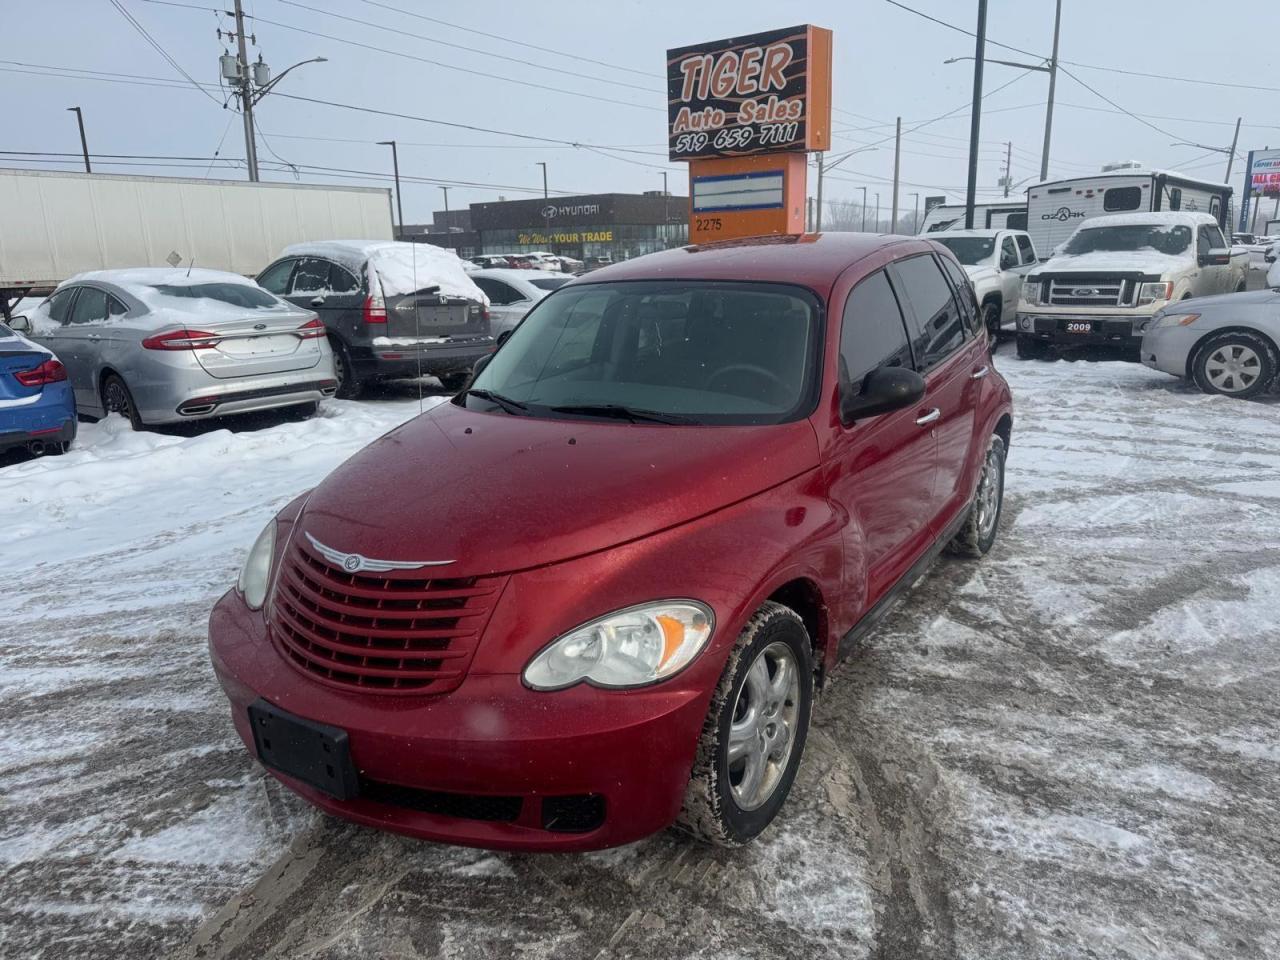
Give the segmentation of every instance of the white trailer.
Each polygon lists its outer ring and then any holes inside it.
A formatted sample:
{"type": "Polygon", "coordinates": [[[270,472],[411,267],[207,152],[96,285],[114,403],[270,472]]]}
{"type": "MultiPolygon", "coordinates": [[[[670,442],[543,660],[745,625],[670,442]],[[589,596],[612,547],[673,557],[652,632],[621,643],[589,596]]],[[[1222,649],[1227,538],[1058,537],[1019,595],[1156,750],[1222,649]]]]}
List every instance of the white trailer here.
{"type": "MultiPolygon", "coordinates": [[[[1010,201],[974,204],[974,229],[1026,229],[1026,201],[1010,201]]],[[[964,229],[966,206],[962,204],[955,205],[944,204],[933,207],[927,212],[918,229],[919,235],[953,229],[964,229]]]]}
{"type": "Polygon", "coordinates": [[[1047,259],[1086,219],[1112,213],[1175,211],[1212,214],[1223,229],[1229,232],[1228,216],[1232,188],[1224,183],[1194,179],[1175,172],[1129,168],[1106,171],[1086,176],[1038,183],[1027,189],[1027,229],[1040,256],[1047,259]]]}
{"type": "Polygon", "coordinates": [[[0,169],[0,313],[10,298],[48,290],[69,277],[88,270],[169,265],[174,254],[182,259],[177,263],[252,275],[268,265],[286,246],[305,241],[342,239],[393,240],[391,196],[389,189],[0,169]]]}

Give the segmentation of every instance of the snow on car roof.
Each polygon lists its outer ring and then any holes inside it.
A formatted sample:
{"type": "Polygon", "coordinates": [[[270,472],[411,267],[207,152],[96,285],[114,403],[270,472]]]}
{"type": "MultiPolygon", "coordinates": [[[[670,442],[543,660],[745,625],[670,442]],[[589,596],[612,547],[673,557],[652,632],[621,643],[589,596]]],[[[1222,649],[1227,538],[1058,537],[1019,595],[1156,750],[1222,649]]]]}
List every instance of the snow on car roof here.
{"type": "MultiPolygon", "coordinates": [[[[1015,230],[1011,228],[973,228],[971,229],[952,229],[944,231],[937,231],[937,239],[950,238],[958,236],[993,237],[1001,233],[1012,232],[1027,232],[1015,230]]],[[[935,239],[935,237],[925,235],[925,239],[935,239]]]]}
{"type": "Polygon", "coordinates": [[[281,256],[316,256],[336,261],[357,274],[371,271],[370,284],[376,279],[384,297],[408,294],[429,286],[438,286],[442,295],[461,297],[488,304],[487,298],[471,280],[454,251],[429,244],[392,241],[336,240],[300,243],[287,246],[281,256]]]}
{"type": "Polygon", "coordinates": [[[1208,213],[1178,212],[1166,211],[1160,212],[1109,214],[1091,217],[1080,225],[1079,229],[1088,229],[1092,227],[1138,225],[1182,225],[1192,228],[1210,224],[1217,225],[1217,219],[1208,213]]]}
{"type": "Polygon", "coordinates": [[[137,268],[98,270],[80,273],[63,282],[60,286],[89,281],[97,281],[116,285],[131,292],[138,287],[149,288],[161,285],[168,286],[192,286],[211,283],[235,283],[256,287],[256,282],[239,274],[202,268],[137,268]]]}

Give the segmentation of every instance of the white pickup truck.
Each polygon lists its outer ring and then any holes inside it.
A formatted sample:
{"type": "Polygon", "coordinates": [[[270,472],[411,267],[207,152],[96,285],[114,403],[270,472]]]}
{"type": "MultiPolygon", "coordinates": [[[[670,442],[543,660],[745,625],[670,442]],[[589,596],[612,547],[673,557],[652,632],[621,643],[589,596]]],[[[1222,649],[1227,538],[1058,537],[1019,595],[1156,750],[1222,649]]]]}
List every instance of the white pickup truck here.
{"type": "Polygon", "coordinates": [[[928,238],[944,245],[956,256],[974,287],[976,297],[981,307],[984,321],[993,343],[1001,329],[1014,330],[1019,299],[1025,276],[1038,263],[1036,251],[1027,231],[1007,229],[961,229],[929,234],[928,238]]]}
{"type": "Polygon", "coordinates": [[[1017,313],[1017,353],[1020,358],[1049,358],[1057,348],[1095,344],[1118,346],[1136,354],[1145,326],[1156,312],[1173,301],[1246,290],[1247,254],[1231,252],[1216,219],[1208,213],[1148,212],[1095,217],[1084,221],[1056,251],[1049,261],[1027,274],[1017,313]]]}

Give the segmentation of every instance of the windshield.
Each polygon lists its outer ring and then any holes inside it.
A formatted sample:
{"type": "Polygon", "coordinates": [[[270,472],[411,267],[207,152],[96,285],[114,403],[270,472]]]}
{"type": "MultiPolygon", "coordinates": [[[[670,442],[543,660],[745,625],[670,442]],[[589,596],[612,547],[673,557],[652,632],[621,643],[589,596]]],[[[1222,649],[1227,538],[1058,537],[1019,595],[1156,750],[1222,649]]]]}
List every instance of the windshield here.
{"type": "Polygon", "coordinates": [[[529,282],[535,287],[546,290],[555,290],[569,281],[572,277],[540,277],[536,278],[530,278],[529,282]]]}
{"type": "MultiPolygon", "coordinates": [[[[473,389],[520,404],[523,415],[551,417],[578,416],[625,417],[628,411],[665,415],[671,421],[717,424],[780,423],[807,415],[815,402],[819,311],[815,297],[803,289],[782,284],[667,281],[573,284],[545,298],[532,310],[477,378],[473,389]]],[[[496,410],[500,405],[481,396],[466,395],[457,401],[475,409],[496,410]]]]}
{"type": "Polygon", "coordinates": [[[285,305],[274,296],[259,288],[245,284],[231,283],[206,283],[187,285],[154,285],[154,289],[167,296],[194,299],[208,299],[239,307],[254,308],[278,307],[285,305]]]}
{"type": "Polygon", "coordinates": [[[1184,225],[1134,224],[1130,225],[1083,228],[1077,231],[1062,248],[1061,252],[1068,255],[1075,255],[1105,251],[1130,251],[1152,250],[1167,255],[1177,255],[1186,251],[1190,246],[1192,235],[1190,228],[1184,225]]]}
{"type": "Polygon", "coordinates": [[[954,236],[934,238],[953,252],[962,265],[977,265],[988,261],[994,252],[995,244],[995,237],[954,236]]]}

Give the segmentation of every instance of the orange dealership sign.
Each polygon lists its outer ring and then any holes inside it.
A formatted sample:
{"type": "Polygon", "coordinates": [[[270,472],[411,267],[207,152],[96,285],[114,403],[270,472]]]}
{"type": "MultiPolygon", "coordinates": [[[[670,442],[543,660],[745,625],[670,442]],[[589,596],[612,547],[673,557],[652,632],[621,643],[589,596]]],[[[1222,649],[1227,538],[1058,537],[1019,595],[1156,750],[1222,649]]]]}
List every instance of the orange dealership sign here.
{"type": "Polygon", "coordinates": [[[832,34],[827,29],[804,25],[669,50],[667,54],[669,155],[672,160],[741,156],[786,151],[828,150],[830,143],[832,34]]]}

